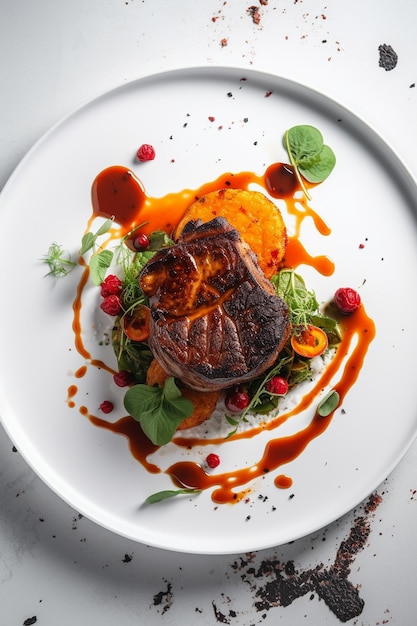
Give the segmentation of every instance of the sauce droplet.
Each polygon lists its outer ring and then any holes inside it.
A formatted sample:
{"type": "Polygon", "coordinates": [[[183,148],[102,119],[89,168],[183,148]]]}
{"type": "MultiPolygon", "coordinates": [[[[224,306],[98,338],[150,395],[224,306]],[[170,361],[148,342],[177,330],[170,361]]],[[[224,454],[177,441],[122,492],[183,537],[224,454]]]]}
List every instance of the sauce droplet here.
{"type": "Polygon", "coordinates": [[[135,226],[138,213],[145,201],[146,197],[144,189],[141,183],[131,170],[122,166],[112,166],[100,172],[95,179],[92,186],[92,202],[94,215],[106,218],[112,218],[124,228],[128,231],[135,226]]]}

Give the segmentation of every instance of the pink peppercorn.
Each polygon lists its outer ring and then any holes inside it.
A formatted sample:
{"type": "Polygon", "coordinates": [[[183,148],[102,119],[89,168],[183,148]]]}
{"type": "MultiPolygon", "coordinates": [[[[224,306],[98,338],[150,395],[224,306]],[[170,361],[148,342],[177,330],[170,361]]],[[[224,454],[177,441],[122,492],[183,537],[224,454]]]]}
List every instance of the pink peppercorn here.
{"type": "Polygon", "coordinates": [[[132,381],[132,376],[130,372],[126,371],[121,371],[116,373],[113,377],[114,381],[117,386],[122,387],[129,386],[132,381]]]}
{"type": "Polygon", "coordinates": [[[115,275],[108,275],[105,279],[101,284],[101,294],[104,298],[110,295],[118,295],[121,291],[123,286],[121,280],[115,275]]]}
{"type": "Polygon", "coordinates": [[[154,160],[155,156],[156,155],[155,150],[152,145],[148,144],[142,144],[139,148],[136,155],[139,161],[144,162],[152,160],[154,160]]]}
{"type": "Polygon", "coordinates": [[[216,468],[220,463],[220,458],[217,454],[213,453],[211,453],[207,456],[206,461],[207,465],[212,469],[216,468]]]}
{"type": "Polygon", "coordinates": [[[100,409],[103,413],[107,414],[111,412],[112,412],[113,408],[114,408],[113,403],[107,400],[104,400],[100,405],[100,409]]]}
{"type": "Polygon", "coordinates": [[[103,301],[101,302],[100,307],[105,313],[112,316],[116,316],[121,312],[122,308],[120,297],[116,295],[110,295],[105,297],[103,301]]]}

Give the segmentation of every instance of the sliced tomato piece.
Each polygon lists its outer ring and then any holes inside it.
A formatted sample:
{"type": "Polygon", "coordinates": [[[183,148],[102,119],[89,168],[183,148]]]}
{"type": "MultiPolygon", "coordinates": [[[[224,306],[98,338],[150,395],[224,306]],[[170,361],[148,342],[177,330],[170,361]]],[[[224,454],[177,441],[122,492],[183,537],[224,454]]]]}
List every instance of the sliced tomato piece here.
{"type": "Polygon", "coordinates": [[[307,325],[295,329],[291,339],[291,344],[293,349],[298,355],[309,358],[321,355],[328,348],[328,339],[326,333],[319,327],[311,325],[307,325]]]}
{"type": "Polygon", "coordinates": [[[148,339],[150,331],[149,332],[150,310],[146,305],[138,304],[133,310],[122,317],[122,322],[123,330],[127,337],[133,341],[139,342],[148,339]]]}

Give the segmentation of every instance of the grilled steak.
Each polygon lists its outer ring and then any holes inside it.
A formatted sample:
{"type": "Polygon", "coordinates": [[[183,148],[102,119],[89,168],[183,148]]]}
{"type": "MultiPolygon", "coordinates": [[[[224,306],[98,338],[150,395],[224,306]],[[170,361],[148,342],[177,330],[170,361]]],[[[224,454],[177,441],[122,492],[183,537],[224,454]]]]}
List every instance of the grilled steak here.
{"type": "Polygon", "coordinates": [[[189,222],[184,229],[176,245],[160,250],[144,267],[139,278],[141,287],[150,300],[151,318],[149,344],[156,358],[169,374],[181,379],[186,386],[201,391],[223,389],[254,378],[273,364],[286,341],[289,333],[288,308],[282,299],[277,296],[271,283],[260,270],[256,257],[247,244],[242,241],[238,232],[221,216],[207,223],[189,222]]]}

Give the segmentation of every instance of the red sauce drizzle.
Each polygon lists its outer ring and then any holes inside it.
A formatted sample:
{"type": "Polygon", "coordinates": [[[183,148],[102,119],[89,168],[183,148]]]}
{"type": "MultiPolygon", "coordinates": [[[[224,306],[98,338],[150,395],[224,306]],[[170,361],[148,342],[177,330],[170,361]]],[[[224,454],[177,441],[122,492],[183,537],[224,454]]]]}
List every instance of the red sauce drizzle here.
{"type": "MultiPolygon", "coordinates": [[[[301,225],[305,218],[311,218],[320,234],[327,237],[331,231],[325,223],[308,205],[300,194],[298,182],[291,167],[279,162],[268,167],[262,177],[250,172],[226,173],[196,189],[187,189],[158,198],[149,197],[141,183],[129,169],[122,166],[113,166],[102,171],[95,179],[92,188],[93,213],[88,223],[88,229],[95,217],[112,218],[120,225],[120,231],[113,231],[113,236],[121,237],[140,225],[141,231],[148,233],[159,228],[171,234],[190,204],[205,194],[224,188],[248,189],[251,184],[261,185],[271,196],[285,201],[288,213],[295,218],[295,235],[289,238],[285,261],[286,267],[297,267],[302,264],[310,265],[323,275],[330,276],[334,271],[334,263],[326,256],[311,256],[298,239],[301,225]]],[[[199,489],[213,488],[212,499],[217,503],[238,502],[249,490],[241,488],[257,478],[264,475],[297,458],[310,442],[326,430],[334,415],[320,417],[316,412],[308,426],[293,435],[269,440],[260,459],[251,466],[220,474],[207,474],[200,464],[190,461],[175,463],[165,471],[177,485],[199,489]]],[[[310,391],[294,409],[265,423],[227,439],[198,440],[178,436],[172,441],[181,448],[212,443],[227,443],[238,438],[250,438],[266,430],[274,430],[291,417],[310,407],[322,389],[329,385],[343,365],[343,370],[338,381],[331,386],[340,393],[340,407],[346,394],[357,379],[369,346],[375,335],[375,326],[362,305],[353,315],[342,318],[343,340],[335,355],[310,391]]],[[[146,458],[159,448],[148,440],[137,422],[128,416],[111,423],[90,413],[87,407],[81,406],[78,410],[95,425],[126,437],[132,454],[150,473],[158,473],[162,470],[146,458]]],[[[113,370],[101,361],[93,359],[82,342],[80,317],[83,291],[87,282],[89,270],[85,267],[73,305],[74,315],[73,326],[76,349],[90,364],[114,374],[113,370]]],[[[273,481],[278,488],[289,488],[293,479],[280,473],[273,481]]],[[[68,387],[68,405],[75,406],[71,399],[77,393],[77,386],[68,387]]],[[[75,376],[83,377],[87,369],[80,368],[75,376]]]]}

